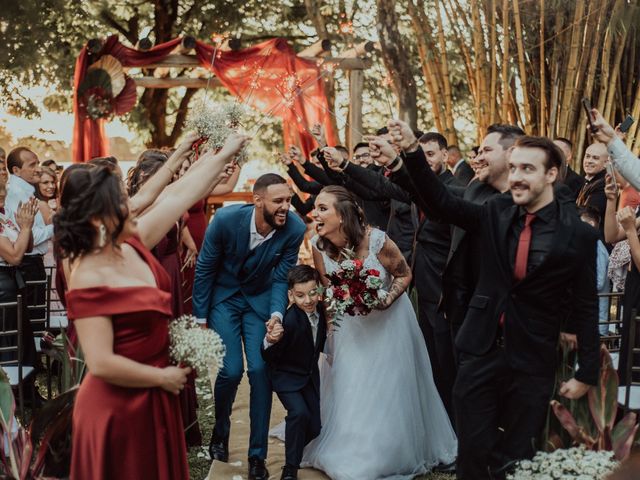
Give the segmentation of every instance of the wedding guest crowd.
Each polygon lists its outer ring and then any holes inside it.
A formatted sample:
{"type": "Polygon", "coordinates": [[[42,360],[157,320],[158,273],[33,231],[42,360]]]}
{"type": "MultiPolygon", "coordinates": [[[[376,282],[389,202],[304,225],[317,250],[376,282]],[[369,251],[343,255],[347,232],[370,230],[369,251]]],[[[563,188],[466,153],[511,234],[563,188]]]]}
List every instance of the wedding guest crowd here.
{"type": "MultiPolygon", "coordinates": [[[[518,460],[532,457],[538,449],[549,402],[557,386],[560,395],[577,400],[598,382],[600,340],[621,332],[619,375],[622,384],[633,378],[625,360],[632,352],[629,327],[640,300],[640,162],[625,146],[618,133],[593,109],[594,130],[581,163],[582,175],[572,169],[573,146],[567,138],[532,137],[516,125],[489,125],[479,145],[466,151],[438,132],[413,130],[404,122],[392,120],[349,149],[328,144],[319,124],[310,129],[318,146],[308,157],[295,145],[278,156],[296,189],[292,191],[285,179],[272,173],[259,177],[253,192],[255,205],[222,208],[207,227],[206,198],[233,191],[240,171],[232,161],[249,139],[233,133],[219,152],[208,151],[196,161],[190,156],[193,134],[173,151],[146,149],[125,177],[117,159],[108,156],[63,170],[53,159],[40,163],[37,153],[21,145],[0,156],[0,301],[14,301],[20,292],[25,296],[23,364],[38,366],[34,324],[44,313],[27,305],[43,304],[48,292],[27,282],[54,278],[68,312],[72,341],[80,340],[88,368],[74,408],[71,478],[188,478],[185,447],[202,444],[193,370],[168,364],[167,320],[192,313],[222,336],[228,352],[215,385],[216,423],[209,447],[212,459],[229,461],[230,415],[246,357],[251,385],[251,436],[248,450],[250,479],[266,480],[267,436],[273,391],[277,392],[289,412],[287,461],[281,478],[295,480],[307,443],[312,453],[310,463],[341,478],[335,466],[325,464],[325,441],[340,429],[322,432],[318,419],[321,401],[316,343],[324,346],[324,326],[318,331],[317,297],[306,303],[293,297],[303,287],[313,291],[322,282],[316,270],[294,270],[307,223],[315,222],[321,240],[324,218],[336,222],[333,240],[346,248],[366,246],[370,234],[393,250],[395,263],[383,267],[402,281],[390,303],[410,290],[423,343],[410,350],[427,356],[425,377],[432,375],[445,417],[457,433],[457,465],[439,465],[464,480],[505,478],[518,460]],[[556,386],[559,338],[570,339],[580,366],[573,379],[556,386]],[[609,291],[624,291],[622,329],[609,325],[609,291]],[[314,363],[303,384],[294,382],[298,359],[284,348],[314,349],[298,356],[314,363]],[[134,430],[157,433],[147,442],[126,433],[134,430]],[[337,234],[353,227],[358,232],[355,244],[337,234]],[[294,365],[293,377],[278,370],[278,362],[294,365]],[[314,337],[304,337],[309,320],[314,337]],[[319,204],[336,214],[318,213],[319,204]],[[287,313],[287,294],[294,307],[287,313]],[[238,224],[246,234],[238,240],[238,224]]],[[[313,242],[317,269],[335,259],[313,242]]]]}

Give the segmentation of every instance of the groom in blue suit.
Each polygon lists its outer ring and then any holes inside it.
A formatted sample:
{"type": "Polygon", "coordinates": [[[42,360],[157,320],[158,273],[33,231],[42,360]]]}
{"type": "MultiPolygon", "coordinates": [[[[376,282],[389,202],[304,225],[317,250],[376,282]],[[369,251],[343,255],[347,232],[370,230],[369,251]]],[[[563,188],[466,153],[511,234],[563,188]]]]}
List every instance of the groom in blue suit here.
{"type": "Polygon", "coordinates": [[[246,355],[250,385],[250,417],[249,480],[266,480],[269,476],[265,466],[272,393],[260,349],[269,322],[281,321],[287,306],[287,277],[289,270],[296,265],[299,251],[306,229],[302,220],[289,211],[292,193],[284,178],[275,174],[265,174],[258,178],[253,189],[254,205],[232,205],[218,210],[206,232],[203,246],[197,261],[193,294],[193,314],[219,334],[226,347],[224,363],[217,376],[214,392],[216,420],[209,449],[212,459],[227,462],[231,410],[244,369],[242,343],[246,355]]]}

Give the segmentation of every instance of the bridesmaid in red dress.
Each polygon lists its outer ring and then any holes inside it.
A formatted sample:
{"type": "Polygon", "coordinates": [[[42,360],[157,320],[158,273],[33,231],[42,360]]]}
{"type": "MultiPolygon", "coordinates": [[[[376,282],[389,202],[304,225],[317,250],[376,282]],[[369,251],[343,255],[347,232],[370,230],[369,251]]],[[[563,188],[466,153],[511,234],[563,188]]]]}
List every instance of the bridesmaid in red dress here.
{"type": "MultiPolygon", "coordinates": [[[[70,260],[69,290],[66,298],[69,315],[75,326],[89,372],[80,387],[74,407],[71,470],[71,480],[142,479],[176,480],[189,478],[182,421],[178,396],[191,370],[170,365],[168,353],[168,323],[172,315],[169,278],[150,251],[188,208],[200,198],[224,170],[224,163],[232,159],[248,140],[246,136],[231,134],[221,152],[204,154],[197,167],[163,191],[152,205],[137,220],[118,177],[107,167],[76,170],[69,175],[61,199],[61,207],[55,219],[55,240],[58,254],[70,260]]],[[[177,149],[185,154],[196,137],[192,136],[177,149]]]]}

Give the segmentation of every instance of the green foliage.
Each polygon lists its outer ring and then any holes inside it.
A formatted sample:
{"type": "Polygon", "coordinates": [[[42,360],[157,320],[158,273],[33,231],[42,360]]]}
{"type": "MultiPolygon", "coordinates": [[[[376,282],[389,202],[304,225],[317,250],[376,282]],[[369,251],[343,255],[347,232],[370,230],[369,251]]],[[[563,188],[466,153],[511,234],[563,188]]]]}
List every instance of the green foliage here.
{"type": "MultiPolygon", "coordinates": [[[[636,414],[632,412],[627,413],[621,420],[616,423],[618,408],[617,396],[619,383],[617,373],[612,364],[611,359],[606,347],[602,346],[600,354],[601,366],[598,384],[595,388],[591,388],[586,396],[576,401],[570,402],[568,406],[555,399],[551,403],[554,414],[562,426],[570,436],[572,444],[584,444],[588,449],[597,450],[609,450],[613,451],[617,460],[623,460],[629,455],[638,427],[636,414]]],[[[556,448],[562,446],[554,444],[556,448]]]]}

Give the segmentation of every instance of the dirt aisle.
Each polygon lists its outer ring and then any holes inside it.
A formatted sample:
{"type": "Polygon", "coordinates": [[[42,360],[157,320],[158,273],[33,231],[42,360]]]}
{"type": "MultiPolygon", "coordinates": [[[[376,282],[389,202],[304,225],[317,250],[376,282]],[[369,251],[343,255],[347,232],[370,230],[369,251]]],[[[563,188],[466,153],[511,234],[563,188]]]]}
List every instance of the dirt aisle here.
{"type": "MultiPolygon", "coordinates": [[[[208,480],[247,480],[247,454],[249,431],[249,387],[248,380],[245,375],[238,391],[231,420],[230,455],[229,463],[214,461],[212,465],[208,476],[208,480]]],[[[270,437],[267,464],[271,480],[279,480],[281,473],[281,469],[284,464],[284,443],[277,439],[270,437]]],[[[286,413],[276,395],[274,394],[271,421],[272,427],[282,422],[286,413]]],[[[301,469],[298,476],[299,480],[328,480],[327,476],[318,471],[309,469],[301,469]]]]}

